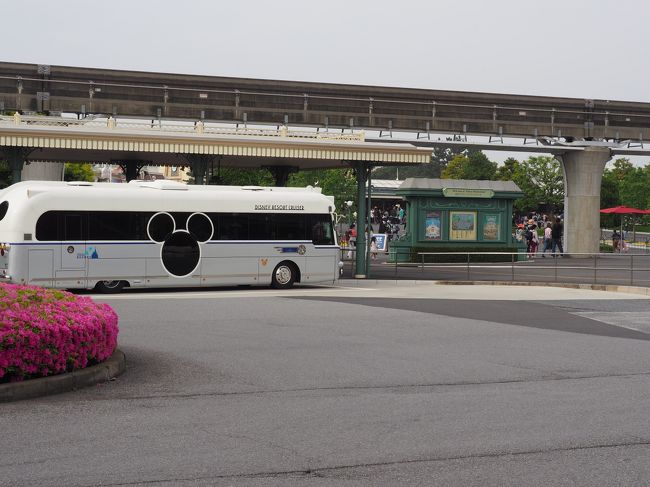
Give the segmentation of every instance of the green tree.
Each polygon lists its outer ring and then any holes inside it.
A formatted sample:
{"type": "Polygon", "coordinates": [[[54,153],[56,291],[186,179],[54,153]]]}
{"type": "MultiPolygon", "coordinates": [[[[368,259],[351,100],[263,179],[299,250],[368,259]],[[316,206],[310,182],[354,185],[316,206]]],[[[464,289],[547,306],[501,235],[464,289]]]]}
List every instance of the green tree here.
{"type": "Polygon", "coordinates": [[[502,181],[514,181],[516,176],[521,170],[519,161],[515,158],[509,157],[504,161],[502,165],[497,168],[496,179],[502,181]]]}
{"type": "Polygon", "coordinates": [[[348,208],[345,202],[350,201],[354,202],[353,206],[350,211],[356,211],[356,177],[352,169],[330,169],[326,170],[314,170],[300,171],[289,176],[288,186],[295,187],[305,187],[309,185],[322,188],[322,193],[330,196],[334,196],[336,208],[338,213],[344,215],[348,212],[348,208]]]}
{"type": "Polygon", "coordinates": [[[65,163],[64,181],[85,181],[90,182],[95,181],[95,175],[92,168],[91,164],[85,163],[65,163]]]}
{"type": "Polygon", "coordinates": [[[633,167],[625,173],[619,183],[619,191],[620,199],[622,204],[631,207],[645,209],[649,203],[650,181],[647,171],[642,168],[633,167]]]}
{"type": "Polygon", "coordinates": [[[623,181],[627,175],[635,169],[633,165],[628,158],[619,158],[614,161],[612,170],[611,170],[614,176],[619,183],[623,181]]]}
{"type": "Polygon", "coordinates": [[[230,168],[221,168],[218,173],[213,175],[210,184],[241,186],[273,186],[275,183],[273,176],[267,169],[252,169],[230,168]]]}
{"type": "Polygon", "coordinates": [[[491,161],[480,151],[468,152],[468,154],[459,154],[453,157],[449,163],[442,172],[442,177],[450,179],[492,180],[496,179],[497,167],[496,162],[491,161]]]}
{"type": "Polygon", "coordinates": [[[394,166],[387,166],[379,167],[373,171],[373,178],[380,179],[398,179],[403,180],[407,178],[412,178],[416,177],[425,178],[440,178],[443,170],[453,158],[453,157],[461,152],[450,148],[446,148],[434,147],[432,157],[430,163],[396,167],[394,166]]]}
{"type": "Polygon", "coordinates": [[[618,180],[614,172],[606,168],[602,177],[600,203],[601,208],[607,208],[617,206],[621,204],[618,180]]]}
{"type": "Polygon", "coordinates": [[[9,166],[8,162],[0,160],[0,189],[9,186],[12,182],[12,173],[9,166]]]}
{"type": "Polygon", "coordinates": [[[556,213],[563,207],[564,193],[563,177],[559,162],[555,158],[547,156],[531,156],[527,160],[520,162],[512,174],[512,180],[517,184],[524,194],[523,198],[516,200],[515,207],[519,210],[524,212],[541,209],[556,213]]]}
{"type": "MultiPolygon", "coordinates": [[[[602,178],[601,187],[600,208],[608,208],[620,205],[621,203],[619,191],[619,182],[615,173],[609,169],[605,169],[602,178]]],[[[614,228],[620,226],[620,216],[613,214],[601,214],[601,228],[614,228]]]]}

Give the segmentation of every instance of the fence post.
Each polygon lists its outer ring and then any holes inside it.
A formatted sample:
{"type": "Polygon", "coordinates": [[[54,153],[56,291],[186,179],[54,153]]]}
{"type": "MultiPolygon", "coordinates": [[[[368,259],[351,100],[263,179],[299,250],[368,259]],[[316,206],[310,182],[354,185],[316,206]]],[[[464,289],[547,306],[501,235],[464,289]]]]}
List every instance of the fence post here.
{"type": "Polygon", "coordinates": [[[597,284],[597,255],[598,254],[594,253],[594,284],[597,284]]]}
{"type": "Polygon", "coordinates": [[[467,281],[471,280],[470,279],[470,254],[468,251],[467,256],[467,281]]]}
{"type": "Polygon", "coordinates": [[[633,283],[634,274],[633,261],[633,254],[630,254],[630,284],[632,287],[633,283]]]}
{"type": "Polygon", "coordinates": [[[554,256],[554,281],[557,282],[557,263],[559,259],[559,254],[558,254],[554,256]]]}
{"type": "Polygon", "coordinates": [[[423,276],[424,272],[424,255],[423,253],[420,254],[422,258],[421,275],[422,274],[423,276]]]}
{"type": "Polygon", "coordinates": [[[511,253],[511,282],[514,282],[515,278],[515,253],[511,253]]]}

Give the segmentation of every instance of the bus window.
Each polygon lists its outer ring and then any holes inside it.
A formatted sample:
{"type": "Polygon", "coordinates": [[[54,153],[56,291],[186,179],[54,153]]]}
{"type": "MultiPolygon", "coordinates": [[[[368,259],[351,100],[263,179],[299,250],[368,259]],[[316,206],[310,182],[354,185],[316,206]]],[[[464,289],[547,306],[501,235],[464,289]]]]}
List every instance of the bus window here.
{"type": "Polygon", "coordinates": [[[64,236],[63,240],[68,241],[75,241],[85,240],[83,235],[82,222],[82,216],[79,214],[64,214],[64,223],[63,228],[64,232],[64,236]]]}
{"type": "Polygon", "coordinates": [[[330,215],[310,215],[311,225],[311,234],[312,242],[316,245],[330,245],[334,244],[333,232],[330,215]]]}
{"type": "Polygon", "coordinates": [[[8,205],[9,205],[8,201],[4,201],[0,203],[0,220],[2,220],[5,216],[8,210],[8,205]]]}
{"type": "Polygon", "coordinates": [[[36,239],[40,241],[55,241],[60,240],[58,235],[57,228],[58,212],[52,211],[48,211],[41,215],[37,221],[36,228],[36,239]]]}
{"type": "Polygon", "coordinates": [[[274,214],[275,238],[279,240],[305,240],[305,215],[299,214],[274,214]]]}
{"type": "Polygon", "coordinates": [[[270,214],[250,214],[248,219],[249,223],[249,240],[275,240],[276,238],[272,231],[271,218],[275,216],[270,214]]]}
{"type": "Polygon", "coordinates": [[[219,222],[217,226],[221,240],[248,240],[248,214],[227,213],[219,214],[219,222]]]}

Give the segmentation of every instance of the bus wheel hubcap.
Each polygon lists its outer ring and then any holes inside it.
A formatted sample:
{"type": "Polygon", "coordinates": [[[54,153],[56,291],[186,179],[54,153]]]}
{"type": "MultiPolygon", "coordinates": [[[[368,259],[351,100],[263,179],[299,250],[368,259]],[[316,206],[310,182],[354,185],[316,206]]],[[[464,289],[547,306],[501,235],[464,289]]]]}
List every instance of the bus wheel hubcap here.
{"type": "Polygon", "coordinates": [[[281,266],[276,272],[276,278],[279,283],[283,285],[288,283],[291,279],[291,270],[286,266],[281,266]]]}

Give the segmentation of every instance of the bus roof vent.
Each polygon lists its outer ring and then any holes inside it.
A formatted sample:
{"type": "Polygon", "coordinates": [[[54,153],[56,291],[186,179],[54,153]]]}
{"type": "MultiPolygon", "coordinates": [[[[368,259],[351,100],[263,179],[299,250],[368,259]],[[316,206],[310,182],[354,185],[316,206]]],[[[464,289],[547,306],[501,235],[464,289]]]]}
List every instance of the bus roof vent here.
{"type": "Polygon", "coordinates": [[[139,181],[136,183],[130,182],[136,184],[140,187],[156,189],[161,190],[177,190],[186,191],[189,189],[188,185],[174,181],[164,180],[159,180],[155,181],[139,181]]]}
{"type": "Polygon", "coordinates": [[[262,191],[266,188],[259,186],[242,186],[241,190],[256,191],[262,191]]]}
{"type": "Polygon", "coordinates": [[[92,182],[82,181],[71,181],[67,182],[68,187],[69,186],[93,186],[93,184],[92,182]]]}

